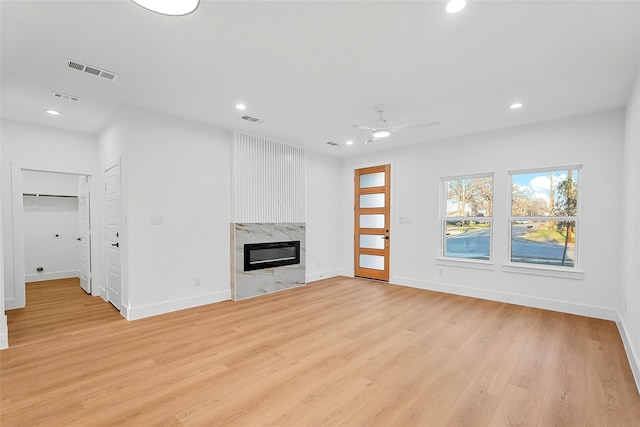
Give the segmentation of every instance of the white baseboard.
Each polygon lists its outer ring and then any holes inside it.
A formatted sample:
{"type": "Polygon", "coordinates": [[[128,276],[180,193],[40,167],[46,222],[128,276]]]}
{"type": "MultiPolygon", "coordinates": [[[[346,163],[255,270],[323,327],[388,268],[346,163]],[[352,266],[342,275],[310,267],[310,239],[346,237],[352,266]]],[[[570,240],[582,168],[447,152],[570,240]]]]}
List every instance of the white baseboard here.
{"type": "Polygon", "coordinates": [[[615,321],[618,319],[617,310],[609,308],[587,305],[564,301],[529,296],[456,285],[419,280],[405,277],[396,277],[392,278],[392,284],[465,296],[543,309],[607,320],[615,321]]]}
{"type": "Polygon", "coordinates": [[[309,283],[315,281],[333,277],[342,276],[349,276],[348,270],[330,270],[330,271],[308,274],[306,276],[306,282],[309,283]]]}
{"type": "Polygon", "coordinates": [[[229,300],[231,299],[230,290],[213,293],[175,300],[139,307],[123,308],[123,315],[129,320],[135,320],[176,311],[214,303],[229,300]]]}
{"type": "Polygon", "coordinates": [[[7,317],[4,313],[0,313],[0,350],[8,348],[9,343],[8,342],[8,336],[7,317]]]}
{"type": "Polygon", "coordinates": [[[12,298],[6,298],[5,301],[5,311],[8,310],[16,309],[20,308],[24,308],[24,304],[23,306],[19,306],[18,307],[16,298],[12,298]]]}
{"type": "Polygon", "coordinates": [[[640,354],[634,351],[631,338],[627,332],[627,328],[625,327],[625,323],[622,317],[618,311],[616,323],[618,327],[619,332],[623,342],[624,347],[635,381],[639,394],[640,392],[640,354]]]}
{"type": "Polygon", "coordinates": [[[34,274],[29,274],[25,275],[25,280],[27,283],[61,279],[79,277],[79,270],[69,270],[71,271],[47,272],[40,273],[34,274]]]}

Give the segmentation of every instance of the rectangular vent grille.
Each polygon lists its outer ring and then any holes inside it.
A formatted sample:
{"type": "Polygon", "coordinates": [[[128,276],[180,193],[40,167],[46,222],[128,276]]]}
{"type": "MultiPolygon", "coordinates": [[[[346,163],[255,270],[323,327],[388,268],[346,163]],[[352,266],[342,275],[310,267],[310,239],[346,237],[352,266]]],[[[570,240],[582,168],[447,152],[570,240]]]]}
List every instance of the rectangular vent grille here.
{"type": "Polygon", "coordinates": [[[245,115],[241,117],[244,120],[254,123],[260,123],[260,124],[264,123],[264,121],[260,119],[253,117],[245,115]]]}
{"type": "Polygon", "coordinates": [[[77,61],[71,60],[67,60],[67,66],[70,68],[81,71],[100,77],[113,81],[115,81],[120,74],[115,73],[82,63],[77,61]]]}
{"type": "Polygon", "coordinates": [[[59,92],[52,92],[52,96],[53,96],[57,98],[66,100],[71,101],[79,101],[79,98],[75,96],[66,94],[59,92]]]}

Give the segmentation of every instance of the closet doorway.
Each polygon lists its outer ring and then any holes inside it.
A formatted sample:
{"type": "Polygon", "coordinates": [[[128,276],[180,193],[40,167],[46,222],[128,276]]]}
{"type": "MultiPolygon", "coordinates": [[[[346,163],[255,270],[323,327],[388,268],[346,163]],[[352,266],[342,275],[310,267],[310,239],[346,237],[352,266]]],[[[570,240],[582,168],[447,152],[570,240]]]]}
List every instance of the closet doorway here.
{"type": "Polygon", "coordinates": [[[51,170],[26,167],[12,162],[11,167],[12,180],[13,242],[13,289],[9,289],[8,295],[5,300],[5,310],[26,307],[26,283],[39,281],[60,279],[73,277],[78,278],[85,292],[96,295],[97,288],[92,287],[91,278],[92,263],[91,258],[91,197],[89,187],[92,175],[78,171],[51,170]]]}

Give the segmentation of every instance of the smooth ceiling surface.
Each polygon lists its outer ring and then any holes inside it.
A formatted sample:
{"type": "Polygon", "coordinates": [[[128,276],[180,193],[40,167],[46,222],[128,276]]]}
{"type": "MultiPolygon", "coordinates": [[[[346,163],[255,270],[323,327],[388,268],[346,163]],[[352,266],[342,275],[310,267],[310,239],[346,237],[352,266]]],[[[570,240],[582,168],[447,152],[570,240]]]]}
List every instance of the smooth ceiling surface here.
{"type": "Polygon", "coordinates": [[[231,130],[236,129],[263,135],[342,157],[380,149],[432,141],[454,136],[538,122],[624,106],[640,64],[640,1],[469,1],[466,9],[455,15],[447,14],[441,1],[379,1],[373,2],[331,1],[204,1],[195,13],[182,17],[168,17],[148,12],[129,1],[1,1],[1,113],[4,118],[97,134],[125,106],[140,107],[231,130]],[[392,126],[440,120],[438,127],[401,131],[384,140],[364,146],[368,131],[351,128],[352,123],[372,125],[377,116],[372,106],[383,103],[387,106],[386,118],[392,126]],[[68,58],[120,74],[114,82],[66,67],[68,58]],[[52,90],[80,97],[77,103],[53,98],[52,90]],[[265,123],[250,123],[240,119],[243,114],[262,119],[265,123]],[[508,108],[513,101],[522,101],[525,107],[515,112],[508,108]],[[54,107],[64,114],[54,118],[43,111],[54,107]],[[249,108],[241,114],[233,108],[240,101],[249,108]],[[342,144],[336,148],[326,145],[327,140],[342,144]],[[349,148],[343,144],[350,138],[356,143],[349,148]]]}

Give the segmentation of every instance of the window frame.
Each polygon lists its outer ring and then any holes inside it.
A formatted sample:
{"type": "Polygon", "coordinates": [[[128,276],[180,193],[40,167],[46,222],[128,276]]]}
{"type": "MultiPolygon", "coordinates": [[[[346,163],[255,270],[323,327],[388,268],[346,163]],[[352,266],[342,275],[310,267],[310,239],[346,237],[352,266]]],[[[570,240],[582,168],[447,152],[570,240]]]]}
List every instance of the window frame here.
{"type": "Polygon", "coordinates": [[[439,254],[436,258],[437,264],[442,265],[457,266],[482,269],[493,269],[494,261],[493,251],[494,229],[495,187],[495,175],[493,171],[484,173],[450,176],[440,178],[439,223],[440,221],[439,231],[440,237],[439,254]],[[457,180],[468,179],[476,179],[479,178],[491,178],[491,216],[475,216],[451,217],[447,216],[448,188],[448,182],[457,180]],[[446,256],[447,223],[452,221],[481,221],[489,223],[489,259],[483,259],[446,256]]]}
{"type": "Polygon", "coordinates": [[[506,255],[507,257],[506,261],[503,265],[503,270],[508,272],[539,275],[557,277],[579,279],[583,279],[584,274],[580,267],[580,251],[579,244],[582,231],[579,226],[581,217],[583,166],[580,163],[575,165],[554,166],[530,169],[512,170],[508,171],[509,183],[508,192],[507,232],[508,246],[506,255]],[[548,174],[560,171],[577,170],[578,176],[576,211],[576,216],[513,216],[513,179],[514,175],[519,175],[535,173],[544,173],[548,174]],[[514,221],[524,220],[529,221],[573,221],[575,230],[574,257],[573,266],[563,266],[525,262],[512,261],[512,225],[514,221]],[[580,230],[580,234],[576,231],[580,230]]]}

